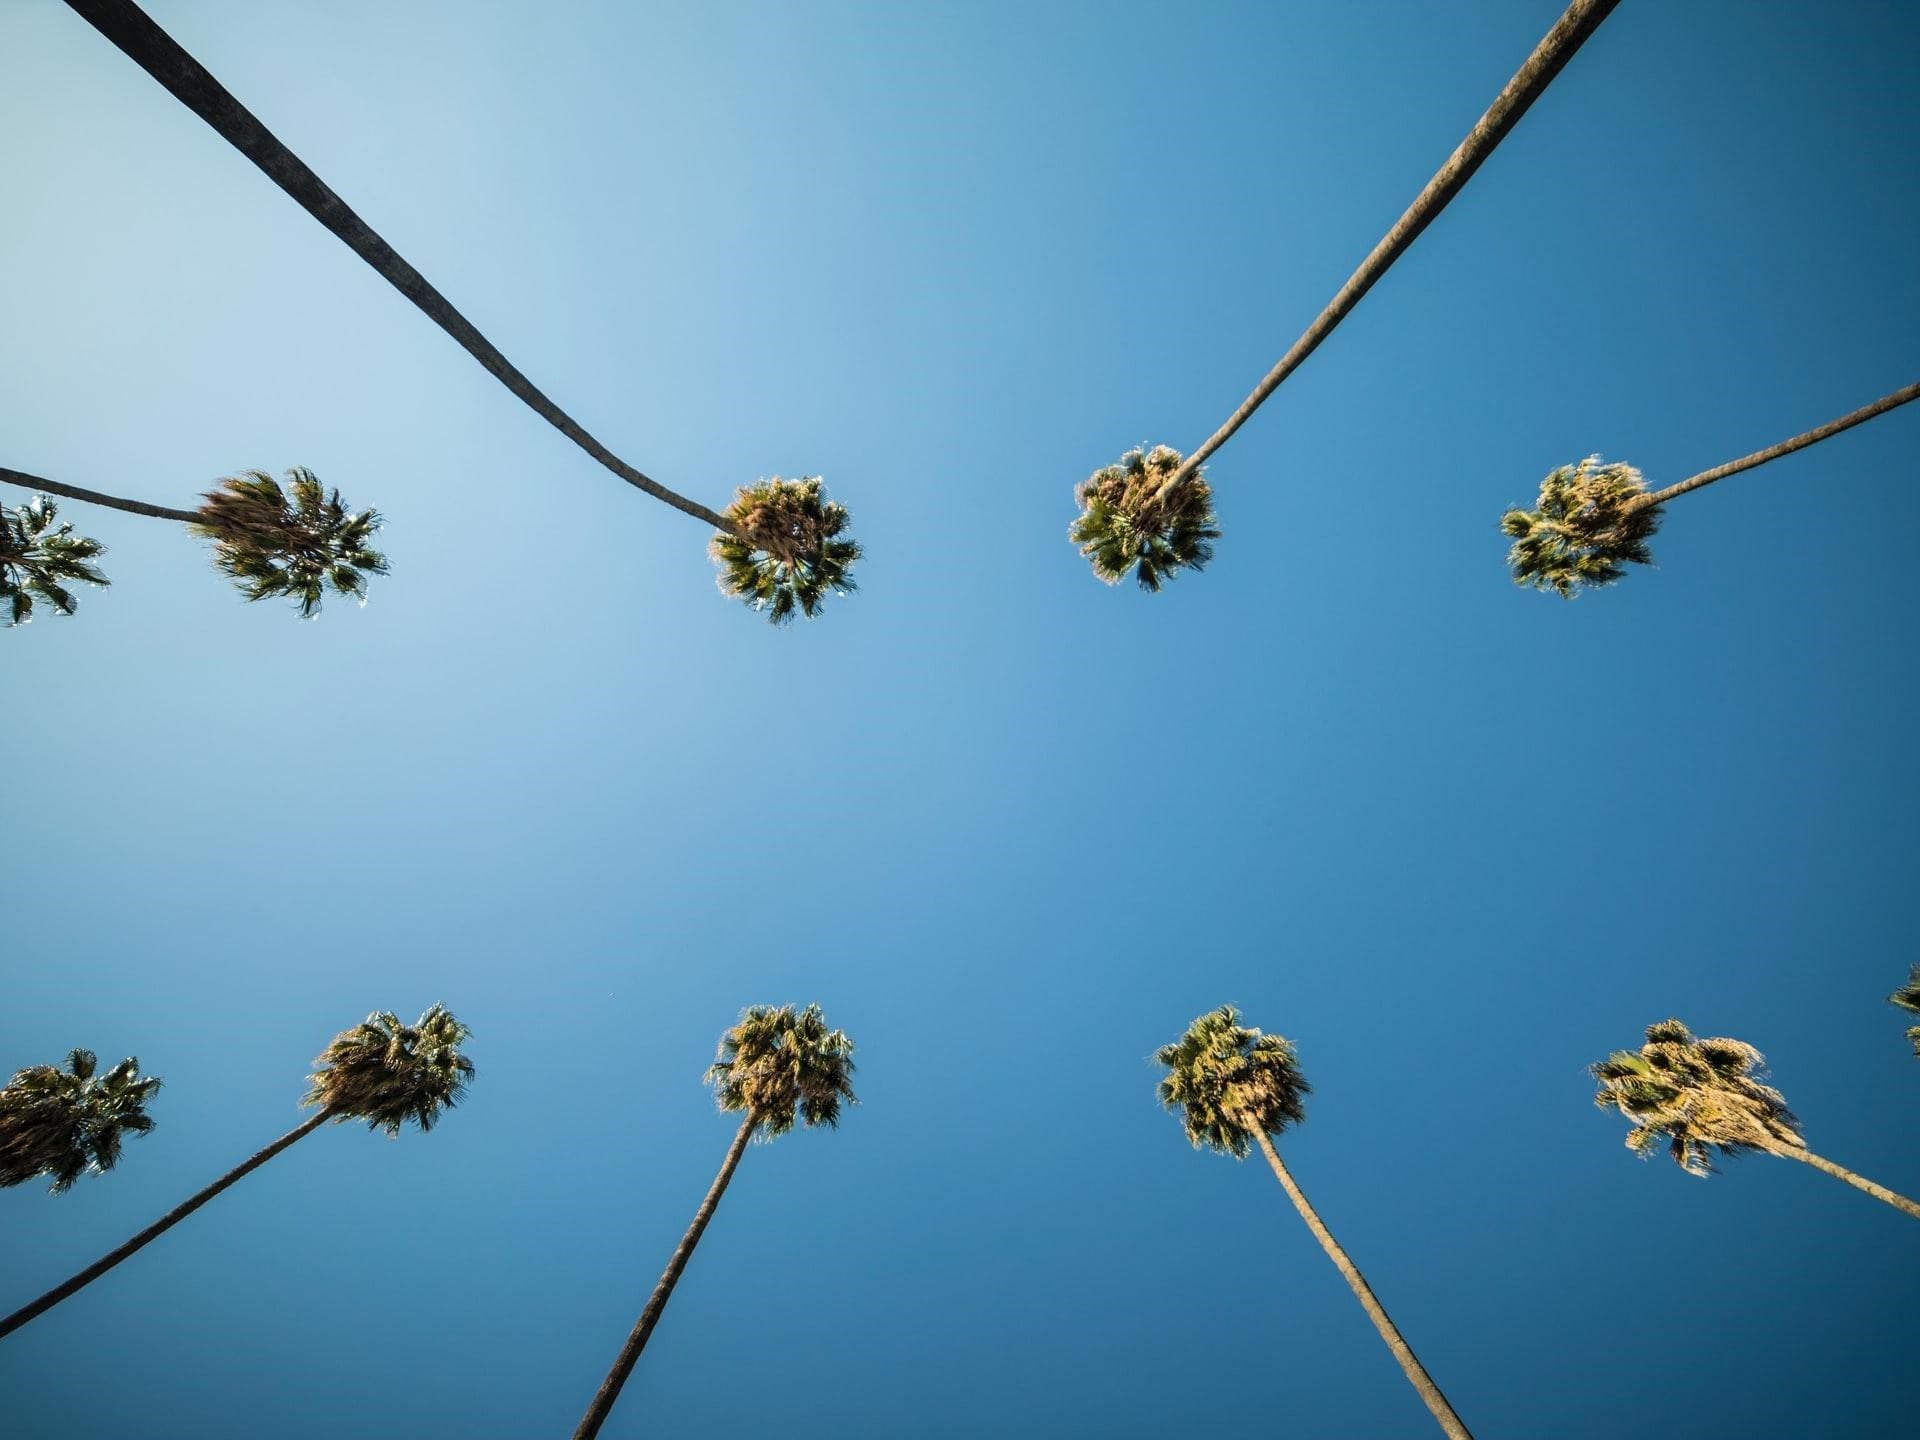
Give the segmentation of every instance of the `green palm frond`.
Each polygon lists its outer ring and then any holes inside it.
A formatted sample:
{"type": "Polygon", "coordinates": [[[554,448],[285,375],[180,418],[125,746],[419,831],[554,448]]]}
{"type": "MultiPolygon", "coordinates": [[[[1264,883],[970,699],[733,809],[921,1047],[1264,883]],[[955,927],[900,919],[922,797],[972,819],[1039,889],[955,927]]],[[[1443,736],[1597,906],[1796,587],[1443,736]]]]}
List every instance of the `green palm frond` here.
{"type": "Polygon", "coordinates": [[[1212,542],[1220,538],[1209,487],[1200,470],[1171,488],[1167,482],[1180,470],[1182,455],[1161,445],[1148,452],[1136,448],[1115,464],[1099,470],[1075,488],[1075,499],[1083,511],[1068,529],[1070,538],[1102,581],[1115,585],[1132,570],[1141,588],[1153,593],[1182,568],[1202,570],[1213,555],[1212,542]]]}
{"type": "Polygon", "coordinates": [[[1766,1074],[1763,1055],[1751,1044],[1728,1038],[1696,1038],[1682,1022],[1670,1019],[1648,1027],[1646,1043],[1637,1051],[1618,1051],[1589,1068],[1600,1085],[1594,1101],[1602,1109],[1617,1108],[1634,1126],[1625,1143],[1644,1157],[1663,1136],[1673,1159],[1689,1174],[1703,1177],[1714,1171],[1713,1156],[1803,1147],[1797,1122],[1779,1091],[1759,1081],[1766,1074]]]}
{"type": "Polygon", "coordinates": [[[78,603],[64,582],[79,582],[106,588],[111,581],[91,562],[106,552],[97,540],[75,534],[71,523],[54,524],[57,512],[56,504],[45,495],[36,495],[20,506],[0,508],[0,627],[29,623],[36,599],[43,601],[58,615],[71,615],[78,603]]]}
{"type": "Polygon", "coordinates": [[[1180,1114],[1187,1137],[1196,1148],[1208,1147],[1241,1159],[1247,1153],[1255,1126],[1273,1135],[1305,1119],[1303,1099],[1312,1089],[1299,1070],[1293,1045],[1284,1038],[1240,1025],[1236,1008],[1228,1004],[1195,1019],[1179,1041],[1161,1048],[1154,1057],[1168,1072],[1157,1086],[1162,1105],[1180,1114]]]}
{"type": "Polygon", "coordinates": [[[154,1123],[144,1109],[161,1087],[159,1078],[139,1076],[138,1060],[130,1056],[101,1077],[94,1052],[76,1049],[68,1053],[66,1070],[45,1064],[20,1070],[0,1092],[0,1187],[19,1185],[41,1175],[49,1177],[54,1194],[67,1190],[84,1174],[110,1171],[119,1160],[124,1135],[150,1133],[154,1123]]]}
{"type": "Polygon", "coordinates": [[[365,604],[367,576],[388,573],[388,561],[368,543],[383,522],[376,511],[349,512],[336,489],[328,493],[311,472],[299,467],[288,471],[286,489],[261,470],[223,479],[203,499],[193,531],[215,543],[215,563],[251,601],[286,595],[297,603],[304,619],[318,615],[326,588],[365,604]]]}
{"type": "Polygon", "coordinates": [[[1536,510],[1509,509],[1502,517],[1501,530],[1515,541],[1507,557],[1515,583],[1573,598],[1580,588],[1610,585],[1623,577],[1627,564],[1651,564],[1648,542],[1660,527],[1661,506],[1635,503],[1647,493],[1640,472],[1627,464],[1604,464],[1596,454],[1574,465],[1557,468],[1542,481],[1536,510]]]}
{"type": "Polygon", "coordinates": [[[789,622],[798,613],[812,620],[819,612],[829,593],[850,594],[856,587],[849,572],[862,553],[858,543],[843,535],[850,521],[844,505],[824,500],[819,476],[787,481],[777,477],[757,485],[741,488],[725,513],[735,530],[716,532],[708,548],[719,569],[717,580],[723,594],[741,599],[776,625],[789,622]]]}
{"type": "Polygon", "coordinates": [[[837,1125],[842,1103],[858,1103],[851,1084],[853,1044],[841,1030],[829,1030],[817,1004],[796,1012],[793,1007],[752,1006],[744,1011],[739,1022],[723,1034],[716,1060],[706,1074],[722,1111],[746,1111],[755,1118],[761,1136],[776,1136],[793,1128],[797,1116],[805,1126],[837,1125]]]}
{"type": "Polygon", "coordinates": [[[393,1012],[377,1012],[362,1023],[337,1035],[315,1062],[318,1067],[303,1103],[326,1108],[337,1120],[362,1119],[396,1137],[409,1119],[423,1131],[430,1130],[443,1112],[458,1103],[476,1070],[473,1064],[458,1048],[472,1032],[438,1003],[408,1027],[393,1012]]]}
{"type": "MultiPolygon", "coordinates": [[[[1888,997],[1889,1003],[1912,1012],[1920,1013],[1920,964],[1911,965],[1908,981],[1888,997]]],[[[1920,1026],[1913,1026],[1906,1031],[1906,1036],[1914,1048],[1916,1057],[1920,1057],[1920,1026]]]]}

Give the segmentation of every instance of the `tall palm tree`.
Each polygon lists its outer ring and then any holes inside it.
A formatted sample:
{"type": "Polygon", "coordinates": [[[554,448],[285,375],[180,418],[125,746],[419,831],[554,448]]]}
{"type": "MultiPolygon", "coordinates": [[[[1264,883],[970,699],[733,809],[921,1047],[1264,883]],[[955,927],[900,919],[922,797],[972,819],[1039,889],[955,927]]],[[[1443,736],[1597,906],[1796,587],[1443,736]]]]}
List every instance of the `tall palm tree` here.
{"type": "MultiPolygon", "coordinates": [[[[1890,1003],[1914,1013],[1920,1013],[1920,964],[1911,966],[1908,981],[1887,998],[1890,1003]]],[[[1920,1024],[1906,1030],[1906,1036],[1913,1045],[1916,1057],[1920,1057],[1920,1024]]]]}
{"type": "Polygon", "coordinates": [[[1580,589],[1611,585],[1625,576],[1627,565],[1652,563],[1648,542],[1657,531],[1669,500],[1813,445],[1920,397],[1919,381],[1810,431],[1703,472],[1658,491],[1648,492],[1640,471],[1622,463],[1603,463],[1598,455],[1552,471],[1543,479],[1535,509],[1510,508],[1501,518],[1501,529],[1514,541],[1507,559],[1515,583],[1573,598],[1580,589]]]}
{"type": "MultiPolygon", "coordinates": [[[[295,601],[304,619],[318,615],[326,588],[365,604],[366,576],[388,573],[388,560],[369,545],[383,521],[376,511],[350,512],[336,488],[329,492],[308,469],[288,470],[286,488],[260,470],[223,478],[203,496],[200,508],[189,511],[114,496],[0,467],[0,481],[141,515],[174,521],[213,543],[215,563],[250,601],[285,595],[295,601]]],[[[11,601],[14,624],[31,614],[31,593],[47,599],[60,614],[74,610],[72,597],[52,582],[72,577],[102,586],[111,582],[94,567],[82,563],[104,552],[99,542],[72,535],[70,524],[47,536],[55,507],[41,494],[9,515],[0,510],[0,601],[11,601]]]]}
{"type": "MultiPolygon", "coordinates": [[[[634,487],[714,527],[723,536],[739,535],[738,501],[723,514],[664,487],[613,453],[531,382],[478,329],[201,65],[131,0],[68,0],[68,5],[245,156],[326,229],[333,233],[483,366],[498,381],[596,461],[634,487]]],[[[792,606],[777,616],[755,589],[745,593],[749,604],[766,610],[776,624],[791,616],[792,606]]],[[[837,561],[822,552],[808,556],[807,565],[829,571],[837,561]]],[[[727,582],[731,559],[721,555],[723,592],[741,594],[727,582]]],[[[844,571],[858,550],[840,553],[838,563],[844,571]]],[[[760,564],[771,569],[778,561],[763,554],[760,564]]],[[[810,618],[817,612],[819,595],[812,607],[800,606],[810,618]]],[[[852,587],[835,583],[826,587],[843,591],[852,587]]]]}
{"type": "Polygon", "coordinates": [[[709,549],[720,569],[718,581],[722,593],[744,600],[751,608],[765,611],[771,624],[786,624],[797,612],[814,619],[829,591],[845,594],[856,588],[849,572],[861,553],[858,543],[843,535],[850,518],[844,506],[824,500],[818,476],[786,482],[777,476],[766,482],[739,490],[728,511],[732,528],[715,533],[709,549]]]}
{"type": "MultiPolygon", "coordinates": [[[[1173,457],[1157,487],[1136,490],[1128,505],[1115,505],[1101,481],[1101,470],[1075,490],[1084,512],[1069,532],[1100,578],[1113,583],[1113,560],[1125,557],[1138,535],[1155,533],[1166,511],[1204,515],[1207,528],[1213,524],[1211,497],[1201,478],[1202,467],[1299,365],[1322,343],[1460,191],[1617,4],[1619,0],[1573,0],[1436,174],[1323,310],[1228,419],[1203,444],[1183,459],[1167,446],[1152,452],[1173,457]]],[[[1211,549],[1190,560],[1171,547],[1158,558],[1155,583],[1142,582],[1145,589],[1157,590],[1158,580],[1182,568],[1201,568],[1211,549]]]]}
{"type": "Polygon", "coordinates": [[[76,1048],[67,1055],[67,1070],[44,1064],[19,1070],[0,1092],[0,1188],[20,1185],[42,1175],[50,1177],[52,1194],[69,1190],[84,1173],[102,1174],[115,1167],[125,1134],[145,1135],[155,1126],[144,1108],[161,1087],[159,1078],[140,1076],[137,1058],[129,1057],[102,1075],[97,1075],[97,1056],[91,1051],[76,1048]]]}
{"type": "Polygon", "coordinates": [[[721,1111],[743,1115],[717,1176],[576,1431],[574,1440],[592,1440],[606,1421],[751,1140],[757,1134],[767,1140],[791,1130],[795,1124],[836,1126],[843,1103],[857,1103],[851,1084],[853,1044],[842,1031],[828,1029],[817,1004],[805,1008],[753,1006],[722,1036],[717,1058],[706,1074],[721,1111]]]}
{"type": "Polygon", "coordinates": [[[1645,1044],[1637,1051],[1617,1051],[1589,1068],[1600,1084],[1594,1103],[1602,1109],[1616,1108],[1634,1124],[1624,1143],[1644,1159],[1664,1136],[1671,1156],[1686,1173],[1703,1178],[1714,1171],[1713,1156],[1759,1152],[1797,1160],[1849,1184],[1918,1219],[1920,1205],[1805,1149],[1798,1123],[1780,1091],[1760,1081],[1766,1073],[1763,1055],[1752,1045],[1730,1038],[1696,1038],[1682,1022],[1671,1018],[1648,1027],[1645,1044]]]}
{"type": "Polygon", "coordinates": [[[1309,1229],[1354,1292],[1374,1326],[1444,1433],[1454,1440],[1471,1440],[1467,1429],[1385,1311],[1369,1285],[1315,1211],[1277,1153],[1270,1136],[1305,1121],[1303,1099],[1312,1089],[1300,1071],[1293,1046],[1284,1038],[1240,1025],[1236,1008],[1228,1004],[1195,1019],[1180,1040],[1157,1051],[1156,1059],[1168,1072],[1157,1086],[1164,1107],[1180,1114],[1187,1137],[1195,1148],[1210,1148],[1240,1159],[1256,1144],[1309,1229]]]}
{"type": "Polygon", "coordinates": [[[316,1107],[315,1113],[99,1260],[0,1321],[0,1337],[4,1337],[100,1277],[251,1172],[327,1122],[367,1121],[369,1127],[396,1137],[408,1121],[428,1131],[444,1111],[458,1103],[475,1071],[472,1063],[458,1048],[472,1032],[438,1003],[409,1026],[391,1012],[377,1012],[358,1025],[335,1036],[318,1058],[303,1104],[316,1107]]]}

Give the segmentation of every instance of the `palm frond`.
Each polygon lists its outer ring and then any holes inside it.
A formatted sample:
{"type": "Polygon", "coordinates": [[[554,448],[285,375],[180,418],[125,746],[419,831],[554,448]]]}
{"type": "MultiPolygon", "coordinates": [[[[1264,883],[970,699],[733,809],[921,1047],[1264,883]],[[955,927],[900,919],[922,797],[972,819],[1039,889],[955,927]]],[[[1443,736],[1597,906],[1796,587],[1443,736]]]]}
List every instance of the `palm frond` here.
{"type": "Polygon", "coordinates": [[[1115,585],[1131,571],[1142,589],[1155,593],[1181,569],[1202,570],[1213,555],[1212,542],[1220,537],[1208,484],[1200,471],[1172,485],[1183,458],[1169,447],[1159,446],[1149,452],[1139,449],[1128,452],[1117,464],[1102,468],[1075,488],[1075,498],[1083,513],[1070,525],[1069,536],[1100,580],[1115,585]]]}
{"type": "Polygon", "coordinates": [[[1180,1114],[1187,1137],[1196,1148],[1209,1148],[1240,1158],[1246,1155],[1256,1129],[1273,1135],[1305,1120],[1304,1098],[1312,1089],[1299,1069],[1293,1045],[1283,1037],[1240,1025],[1236,1008],[1228,1004],[1195,1019],[1180,1040],[1161,1048],[1154,1058],[1168,1070],[1158,1085],[1158,1097],[1167,1109],[1180,1114]]]}
{"type": "Polygon", "coordinates": [[[717,582],[723,594],[740,599],[777,625],[788,623],[797,613],[815,619],[829,593],[849,594],[856,589],[850,570],[862,553],[858,543],[843,535],[851,519],[844,506],[824,499],[819,476],[787,481],[777,476],[758,485],[740,488],[725,514],[735,529],[716,532],[708,548],[718,568],[717,582]]]}
{"type": "Polygon", "coordinates": [[[78,601],[62,582],[80,582],[104,588],[112,582],[92,562],[106,552],[101,542],[74,533],[71,523],[54,524],[58,508],[48,496],[36,495],[20,506],[0,508],[0,627],[26,624],[31,620],[36,599],[43,602],[59,615],[72,615],[78,601]]]}
{"type": "Polygon", "coordinates": [[[837,1125],[843,1103],[858,1103],[850,1082],[854,1071],[853,1044],[843,1031],[829,1029],[817,1004],[796,1012],[793,1007],[751,1006],[722,1037],[716,1059],[706,1075],[722,1111],[745,1111],[755,1118],[759,1136],[777,1136],[792,1129],[797,1119],[806,1126],[837,1125]]]}
{"type": "Polygon", "coordinates": [[[1684,1023],[1672,1018],[1647,1027],[1646,1043],[1637,1051],[1618,1051],[1589,1068],[1600,1084],[1594,1103],[1603,1109],[1618,1109],[1633,1125],[1625,1143],[1644,1158],[1660,1135],[1668,1138],[1671,1157],[1689,1174],[1705,1177],[1714,1170],[1713,1157],[1802,1146],[1798,1123],[1780,1091],[1760,1081],[1766,1073],[1763,1054],[1746,1042],[1729,1038],[1696,1038],[1684,1023]]]}
{"type": "Polygon", "coordinates": [[[1507,557],[1515,583],[1573,598],[1580,589],[1613,584],[1624,576],[1627,564],[1651,564],[1648,542],[1660,527],[1661,506],[1636,504],[1647,492],[1639,470],[1623,464],[1606,464],[1596,455],[1553,471],[1543,480],[1535,510],[1510,509],[1502,517],[1501,528],[1514,542],[1507,557]]]}
{"type": "Polygon", "coordinates": [[[54,1194],[70,1189],[82,1175],[110,1171],[120,1159],[123,1135],[149,1133],[154,1123],[144,1109],[161,1087],[159,1078],[139,1076],[138,1060],[130,1056],[102,1076],[97,1074],[97,1058],[91,1050],[70,1050],[65,1070],[47,1064],[20,1070],[0,1092],[0,1187],[19,1185],[41,1175],[49,1178],[54,1194]]]}
{"type": "Polygon", "coordinates": [[[305,619],[318,616],[326,588],[365,604],[366,576],[388,573],[387,559],[367,544],[383,523],[376,511],[349,512],[336,488],[329,493],[311,472],[298,467],[288,472],[286,489],[261,470],[225,478],[204,496],[193,531],[214,543],[216,566],[230,577],[250,602],[284,595],[294,601],[305,619]]]}
{"type": "Polygon", "coordinates": [[[409,1120],[422,1131],[431,1130],[443,1112],[459,1102],[475,1072],[475,1066],[458,1048],[473,1032],[437,1003],[407,1026],[393,1012],[376,1012],[358,1025],[337,1035],[318,1058],[305,1103],[327,1109],[338,1122],[357,1118],[396,1137],[409,1120]]]}

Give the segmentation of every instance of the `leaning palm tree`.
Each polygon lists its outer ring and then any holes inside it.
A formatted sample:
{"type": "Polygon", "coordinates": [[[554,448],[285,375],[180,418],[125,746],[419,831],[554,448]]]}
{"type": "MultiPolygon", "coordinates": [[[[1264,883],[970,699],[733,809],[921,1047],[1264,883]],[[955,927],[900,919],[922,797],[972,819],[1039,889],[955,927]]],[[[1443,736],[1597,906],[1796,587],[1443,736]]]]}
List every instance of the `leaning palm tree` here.
{"type": "Polygon", "coordinates": [[[1359,1271],[1333,1237],[1280,1158],[1269,1136],[1304,1121],[1304,1098],[1312,1089],[1300,1071],[1293,1046],[1284,1038],[1240,1025],[1236,1008],[1228,1004],[1195,1019],[1180,1040],[1157,1051],[1156,1059],[1168,1072],[1157,1088],[1165,1108],[1180,1114],[1187,1137],[1195,1148],[1210,1148],[1240,1159],[1256,1143],[1303,1220],[1354,1292],[1374,1326],[1444,1433],[1454,1440],[1470,1440],[1470,1433],[1398,1330],[1359,1271]]]}
{"type": "MultiPolygon", "coordinates": [[[[1068,532],[1099,578],[1112,583],[1123,576],[1130,552],[1155,559],[1154,579],[1142,578],[1143,589],[1157,590],[1161,580],[1183,568],[1200,569],[1211,554],[1210,546],[1194,545],[1186,555],[1170,543],[1156,554],[1135,537],[1163,533],[1168,514],[1191,515],[1203,529],[1214,530],[1211,494],[1202,477],[1202,466],[1318,347],[1462,189],[1617,4],[1619,0],[1573,0],[1435,175],[1302,335],[1226,421],[1203,444],[1184,458],[1168,447],[1158,447],[1152,455],[1172,457],[1157,484],[1123,489],[1101,482],[1108,470],[1098,471],[1074,492],[1084,512],[1068,532]],[[1116,489],[1125,503],[1115,503],[1116,489]]],[[[1129,454],[1119,464],[1125,471],[1134,457],[1129,454]]]]}
{"type": "Polygon", "coordinates": [[[251,1172],[327,1122],[363,1121],[396,1137],[408,1121],[427,1131],[464,1094],[475,1067],[458,1048],[472,1032],[438,1003],[409,1026],[391,1012],[377,1012],[358,1025],[335,1036],[317,1060],[303,1104],[316,1107],[314,1114],[93,1264],[0,1321],[0,1337],[4,1337],[100,1277],[251,1172]]]}
{"type": "Polygon", "coordinates": [[[721,1039],[717,1058],[706,1074],[720,1109],[743,1116],[716,1178],[576,1431],[574,1440],[593,1440],[607,1419],[752,1138],[772,1139],[800,1124],[836,1126],[843,1103],[857,1103],[851,1084],[853,1044],[842,1031],[828,1029],[817,1004],[796,1012],[793,1007],[750,1006],[721,1039]]]}
{"type": "MultiPolygon", "coordinates": [[[[329,492],[310,471],[297,467],[287,472],[286,487],[259,470],[220,479],[193,511],[122,498],[0,467],[0,481],[185,525],[194,534],[213,542],[215,563],[250,601],[285,596],[295,601],[304,619],[318,615],[326,588],[365,604],[366,576],[388,573],[387,559],[369,545],[383,521],[375,510],[350,511],[335,488],[329,492]]],[[[60,614],[72,614],[73,598],[49,580],[71,577],[106,586],[107,578],[85,562],[104,551],[97,541],[71,535],[71,525],[46,536],[55,508],[40,494],[8,516],[0,510],[0,601],[10,601],[15,624],[32,611],[28,591],[47,599],[60,614]],[[62,574],[48,556],[70,566],[62,574]]]]}
{"type": "Polygon", "coordinates": [[[100,1076],[94,1052],[76,1048],[67,1055],[67,1069],[43,1064],[19,1070],[0,1092],[0,1187],[16,1186],[43,1175],[50,1179],[52,1194],[69,1190],[84,1173],[101,1174],[114,1168],[120,1156],[124,1135],[149,1133],[155,1125],[144,1108],[161,1087],[159,1078],[140,1076],[137,1058],[129,1057],[100,1076]]]}
{"type": "MultiPolygon", "coordinates": [[[[737,502],[723,514],[672,491],[618,457],[533,384],[478,329],[201,65],[131,0],[68,0],[69,6],[204,121],[478,361],[500,383],[600,464],[634,487],[714,527],[722,537],[741,535],[737,502]]],[[[777,615],[756,586],[743,592],[729,584],[730,557],[721,555],[723,592],[740,595],[777,624],[792,616],[792,604],[777,615]]],[[[859,551],[842,549],[836,558],[822,550],[806,556],[805,565],[824,571],[846,567],[859,551]]],[[[764,554],[758,563],[769,570],[792,560],[764,554]]],[[[817,592],[812,606],[800,605],[810,619],[819,609],[817,592]]],[[[844,591],[853,587],[829,581],[823,588],[844,591]]]]}
{"type": "MultiPolygon", "coordinates": [[[[1907,982],[1887,998],[1889,1002],[1910,1012],[1920,1013],[1920,963],[1911,967],[1907,982]]],[[[1906,1030],[1906,1037],[1913,1045],[1916,1057],[1920,1057],[1920,1024],[1906,1030]]]]}
{"type": "Polygon", "coordinates": [[[1682,1022],[1671,1018],[1648,1027],[1645,1042],[1638,1051],[1618,1051],[1589,1068],[1600,1084],[1594,1103],[1602,1109],[1616,1108],[1633,1123],[1625,1144],[1645,1159],[1664,1136],[1672,1159],[1687,1173],[1702,1178],[1714,1172],[1713,1156],[1759,1152],[1797,1160],[1849,1184],[1918,1219],[1920,1205],[1805,1149],[1798,1122],[1779,1090],[1763,1083],[1765,1057],[1750,1044],[1731,1038],[1696,1038],[1682,1022]]]}
{"type": "Polygon", "coordinates": [[[722,593],[742,599],[777,625],[790,621],[796,612],[814,619],[828,592],[847,593],[856,588],[849,572],[861,553],[858,543],[843,535],[850,518],[844,506],[824,500],[818,476],[786,482],[777,476],[766,482],[739,490],[727,513],[732,528],[715,533],[709,549],[720,569],[718,581],[722,593]]]}
{"type": "Polygon", "coordinates": [[[1621,463],[1604,463],[1598,455],[1552,470],[1543,480],[1534,510],[1511,508],[1501,518],[1501,529],[1513,542],[1507,560],[1515,583],[1572,598],[1582,589],[1611,585],[1625,576],[1629,564],[1651,564],[1650,540],[1659,529],[1666,503],[1679,496],[1813,445],[1920,397],[1919,381],[1835,420],[1770,447],[1700,473],[1658,491],[1649,491],[1639,470],[1621,463]]]}

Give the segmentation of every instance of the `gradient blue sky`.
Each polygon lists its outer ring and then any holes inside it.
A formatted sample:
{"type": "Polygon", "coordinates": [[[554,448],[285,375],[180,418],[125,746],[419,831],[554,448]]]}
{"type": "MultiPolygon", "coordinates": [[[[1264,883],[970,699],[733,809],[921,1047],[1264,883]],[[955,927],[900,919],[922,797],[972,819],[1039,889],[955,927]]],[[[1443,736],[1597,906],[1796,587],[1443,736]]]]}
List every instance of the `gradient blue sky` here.
{"type": "Polygon", "coordinates": [[[1570,605],[1511,586],[1495,521],[1552,466],[1598,450],[1664,483],[1823,421],[1916,378],[1920,15],[1899,3],[1624,3],[1445,216],[1211,467],[1225,533],[1215,565],[1154,597],[1099,586],[1065,540],[1074,482],[1136,443],[1198,444],[1296,335],[1432,172],[1560,10],[1557,1],[1178,6],[161,3],[151,12],[584,424],[649,473],[712,504],[765,474],[823,473],[868,550],[858,595],[783,633],[715,595],[701,526],[622,486],[565,443],[88,26],[51,0],[0,4],[0,464],[175,505],[236,468],[306,466],[386,516],[393,576],[314,623],[239,601],[177,528],[72,504],[63,512],[109,545],[113,589],[0,638],[11,727],[0,1071],[89,1047],[166,1077],[154,1134],[70,1194],[0,1193],[0,1306],[24,1301],[295,1122],[309,1056],[368,1010],[447,1004],[475,1027],[472,1098],[429,1137],[323,1130],[0,1350],[0,1428],[15,1437],[568,1434],[713,1174],[732,1132],[698,1083],[718,1035],[744,1004],[818,1001],[858,1042],[860,1105],[840,1127],[752,1150],[606,1433],[686,1436],[796,1427],[850,1437],[1156,1437],[1213,1427],[1324,1438],[1430,1434],[1417,1400],[1264,1169],[1192,1152],[1154,1100],[1151,1051],[1223,1000],[1295,1040],[1316,1094],[1286,1149],[1304,1186],[1481,1438],[1905,1434],[1920,1262],[1913,1222],[1800,1166],[1754,1158],[1705,1183],[1628,1156],[1583,1067],[1667,1014],[1762,1046],[1818,1151],[1920,1193],[1919,1071],[1883,998],[1911,963],[1920,660],[1910,559],[1920,405],[1676,504],[1652,569],[1570,605]]]}

